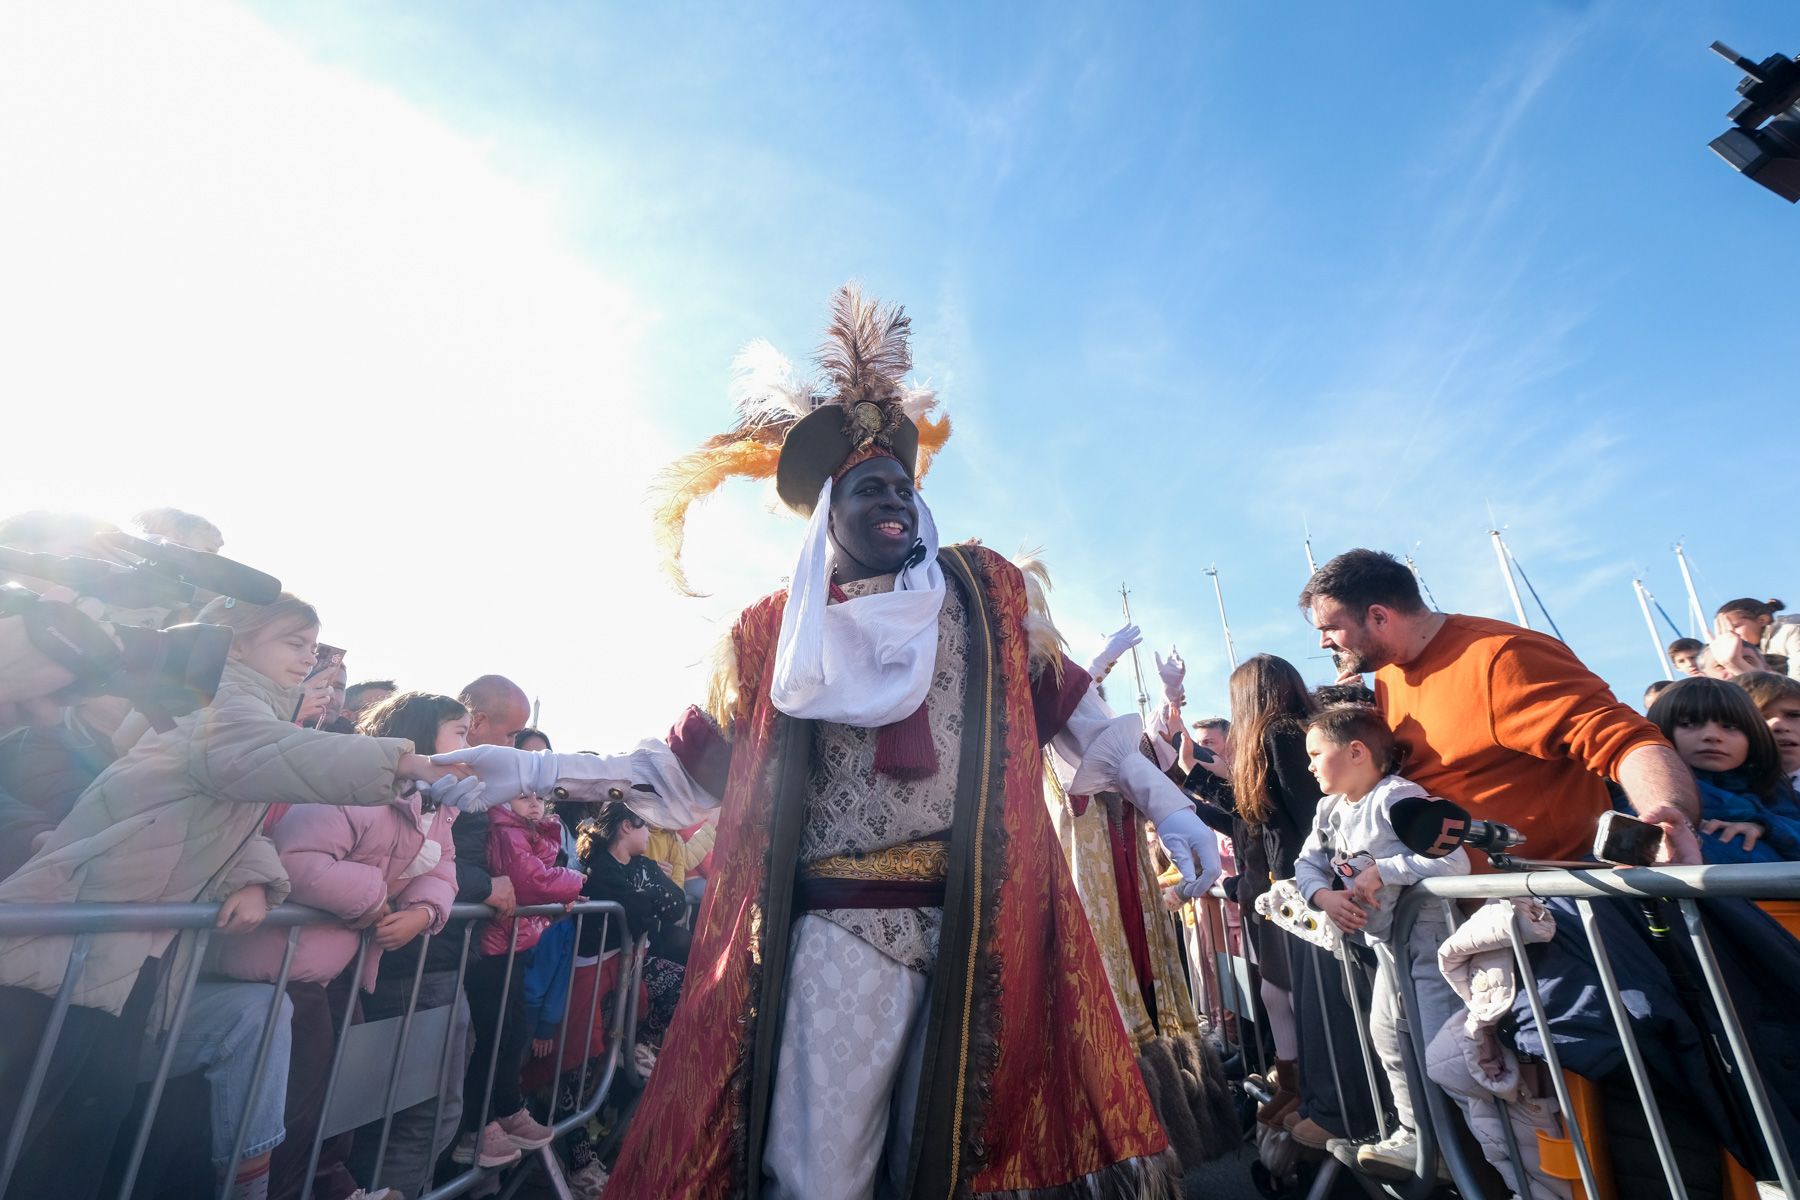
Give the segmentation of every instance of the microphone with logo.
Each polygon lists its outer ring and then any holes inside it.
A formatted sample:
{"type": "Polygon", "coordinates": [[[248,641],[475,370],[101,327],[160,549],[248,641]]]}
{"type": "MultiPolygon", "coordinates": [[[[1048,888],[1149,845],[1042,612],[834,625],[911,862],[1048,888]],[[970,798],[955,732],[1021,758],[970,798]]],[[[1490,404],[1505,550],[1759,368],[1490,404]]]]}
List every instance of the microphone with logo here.
{"type": "Polygon", "coordinates": [[[1397,799],[1389,812],[1397,836],[1413,852],[1429,858],[1442,858],[1461,846],[1486,852],[1497,865],[1503,865],[1510,849],[1523,843],[1526,838],[1517,829],[1500,823],[1472,818],[1465,808],[1442,797],[1415,797],[1397,799]]]}

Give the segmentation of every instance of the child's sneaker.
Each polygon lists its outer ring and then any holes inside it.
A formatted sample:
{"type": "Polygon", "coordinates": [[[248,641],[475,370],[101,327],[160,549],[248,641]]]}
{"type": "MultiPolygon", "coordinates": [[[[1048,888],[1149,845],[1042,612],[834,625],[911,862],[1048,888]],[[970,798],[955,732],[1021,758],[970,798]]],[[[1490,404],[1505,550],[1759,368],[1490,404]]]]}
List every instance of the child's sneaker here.
{"type": "Polygon", "coordinates": [[[1357,1165],[1369,1174],[1381,1179],[1397,1181],[1412,1177],[1416,1172],[1417,1142],[1415,1132],[1401,1127],[1384,1139],[1361,1147],[1357,1151],[1357,1165]]]}
{"type": "Polygon", "coordinates": [[[549,1145],[555,1136],[553,1129],[536,1121],[524,1107],[508,1117],[500,1118],[491,1124],[498,1127],[514,1146],[521,1150],[534,1151],[549,1145]]]}
{"type": "Polygon", "coordinates": [[[608,1178],[604,1168],[596,1161],[567,1176],[567,1182],[575,1200],[599,1200],[608,1178]]]}
{"type": "Polygon", "coordinates": [[[489,1123],[478,1135],[472,1132],[464,1134],[452,1152],[452,1161],[464,1165],[477,1165],[483,1168],[504,1167],[518,1161],[522,1156],[522,1149],[506,1134],[498,1121],[489,1123]]]}

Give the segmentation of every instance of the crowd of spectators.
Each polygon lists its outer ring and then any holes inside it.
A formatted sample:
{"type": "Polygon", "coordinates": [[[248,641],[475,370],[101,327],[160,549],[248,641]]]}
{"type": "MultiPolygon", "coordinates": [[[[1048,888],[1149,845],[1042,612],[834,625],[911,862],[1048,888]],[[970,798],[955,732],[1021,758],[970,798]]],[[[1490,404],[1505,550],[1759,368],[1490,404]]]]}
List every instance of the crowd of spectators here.
{"type": "MultiPolygon", "coordinates": [[[[195,612],[158,614],[230,629],[230,656],[212,702],[163,729],[112,697],[12,702],[0,714],[0,903],[217,903],[217,927],[204,939],[148,930],[93,938],[35,1106],[17,1108],[76,943],[61,933],[0,936],[0,1130],[27,1123],[14,1194],[86,1197],[117,1186],[158,1061],[203,1097],[207,1121],[160,1119],[138,1195],[176,1194],[183,1151],[221,1174],[211,1185],[238,1200],[314,1195],[326,1200],[417,1197],[466,1167],[505,1168],[557,1141],[546,1112],[582,1104],[583,1037],[556,1035],[580,1014],[602,1012],[590,1049],[604,1047],[606,1009],[627,947],[616,924],[518,912],[521,907],[612,900],[649,940],[637,1062],[651,1071],[683,986],[694,906],[704,891],[714,827],[669,828],[651,797],[633,794],[601,808],[553,807],[543,795],[492,795],[466,767],[433,764],[430,757],[480,745],[550,750],[524,688],[498,673],[447,690],[442,679],[352,679],[355,654],[320,642],[326,615],[288,593],[265,605],[217,597],[195,612]],[[446,1093],[356,1131],[318,1138],[343,1011],[365,1022],[399,1016],[409,1007],[448,1010],[446,1093]],[[282,902],[317,908],[331,919],[289,932],[263,924],[282,902]],[[198,979],[178,1034],[170,1039],[171,1000],[187,977],[198,979]],[[467,931],[450,917],[456,902],[485,904],[494,915],[467,931]]],[[[1720,608],[1716,636],[1668,647],[1683,676],[1654,690],[1642,715],[1620,702],[1562,641],[1503,622],[1431,610],[1408,569],[1386,554],[1358,549],[1333,559],[1311,577],[1299,601],[1341,677],[1313,690],[1290,662],[1258,653],[1231,674],[1231,714],[1187,723],[1174,688],[1160,720],[1180,777],[1234,869],[1226,893],[1241,912],[1275,1062],[1258,1122],[1309,1148],[1346,1155],[1373,1174],[1397,1178],[1413,1170],[1417,1128],[1396,1032],[1394,973],[1412,976],[1428,1024],[1461,1027],[1466,999],[1440,967],[1454,928],[1433,917],[1390,944],[1389,922],[1402,889],[1430,875],[1492,869],[1480,854],[1429,859],[1399,844],[1389,812],[1406,796],[1450,796],[1477,816],[1516,827],[1534,858],[1588,860],[1601,814],[1625,811],[1662,830],[1665,862],[1741,863],[1800,860],[1800,624],[1779,619],[1780,603],[1737,599],[1720,608]],[[1320,963],[1258,910],[1257,898],[1283,880],[1358,942],[1381,950],[1371,1037],[1398,1121],[1388,1138],[1357,1137],[1355,1114],[1335,1111],[1319,1034],[1330,1021],[1320,963]]],[[[104,556],[91,522],[38,515],[4,524],[5,545],[104,556]]],[[[1480,1080],[1435,1069],[1497,1168],[1509,1165],[1480,1080]]],[[[215,555],[225,540],[209,521],[166,508],[140,516],[139,531],[215,555]]],[[[576,1196],[598,1196],[606,1179],[587,1128],[558,1144],[576,1196]]],[[[1566,1197],[1529,1157],[1533,1193],[1566,1197]]]]}
{"type": "MultiPolygon", "coordinates": [[[[222,1189],[239,1200],[311,1195],[327,1200],[418,1197],[471,1163],[504,1168],[554,1140],[543,1120],[551,1093],[578,1088],[582,1053],[601,1054],[623,945],[617,924],[548,916],[519,914],[523,906],[606,900],[622,904],[632,930],[654,934],[640,1067],[648,1068],[681,988],[690,905],[680,880],[702,889],[711,829],[656,829],[626,801],[599,811],[551,812],[543,796],[490,796],[466,768],[431,764],[429,756],[484,744],[547,750],[524,689],[496,673],[452,691],[381,678],[349,683],[353,654],[321,642],[322,614],[287,592],[267,605],[217,597],[198,611],[100,615],[149,623],[190,619],[230,629],[231,645],[216,694],[207,705],[160,731],[112,697],[10,703],[0,715],[0,904],[216,902],[217,927],[203,943],[163,930],[95,937],[33,1108],[17,1109],[74,946],[69,936],[0,936],[0,1128],[27,1122],[27,1136],[7,1194],[89,1196],[117,1190],[156,1065],[168,1054],[171,1095],[198,1094],[206,1121],[159,1119],[134,1194],[175,1196],[222,1189]],[[402,1015],[409,1006],[450,1012],[446,1094],[395,1113],[383,1140],[381,1123],[319,1140],[342,1013],[359,1023],[402,1015]],[[595,1011],[594,1037],[573,1031],[562,1063],[551,1058],[572,989],[580,1019],[595,1011]],[[271,906],[302,904],[331,918],[289,930],[263,924],[271,906]],[[449,918],[455,902],[487,904],[496,915],[465,935],[449,918]],[[197,979],[174,1045],[169,1036],[174,994],[190,972],[197,979]],[[217,1173],[207,1189],[194,1181],[198,1161],[217,1173]],[[664,840],[654,859],[644,856],[653,835],[664,840]]],[[[105,559],[99,523],[64,515],[31,514],[3,523],[6,546],[105,559]]],[[[137,531],[216,555],[225,541],[210,521],[166,508],[139,516],[137,531]]],[[[582,1130],[564,1146],[573,1193],[597,1196],[605,1177],[582,1130]]]]}

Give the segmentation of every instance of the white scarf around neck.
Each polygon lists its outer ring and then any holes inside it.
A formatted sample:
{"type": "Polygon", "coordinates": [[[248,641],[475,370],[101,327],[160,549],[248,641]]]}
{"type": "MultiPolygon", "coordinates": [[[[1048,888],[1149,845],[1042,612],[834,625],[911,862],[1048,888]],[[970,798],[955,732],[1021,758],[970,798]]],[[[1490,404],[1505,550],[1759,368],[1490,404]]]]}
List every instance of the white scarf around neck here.
{"type": "Polygon", "coordinates": [[[828,478],[821,489],[792,578],[780,631],[771,697],[777,708],[790,716],[874,729],[907,718],[924,702],[934,675],[940,613],[945,593],[936,526],[923,499],[914,493],[919,534],[926,551],[921,563],[901,569],[893,589],[830,604],[829,512],[834,482],[828,478]]]}

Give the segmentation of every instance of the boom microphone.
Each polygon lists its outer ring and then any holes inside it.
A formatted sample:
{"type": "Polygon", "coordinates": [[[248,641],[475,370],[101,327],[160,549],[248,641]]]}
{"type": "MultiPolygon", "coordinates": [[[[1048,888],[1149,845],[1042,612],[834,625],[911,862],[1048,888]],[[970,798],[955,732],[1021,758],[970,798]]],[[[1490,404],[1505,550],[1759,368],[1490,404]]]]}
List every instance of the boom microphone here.
{"type": "Polygon", "coordinates": [[[1442,858],[1463,845],[1493,854],[1503,853],[1525,841],[1524,835],[1509,825],[1472,818],[1464,808],[1443,797],[1414,797],[1398,799],[1389,811],[1397,837],[1413,852],[1429,858],[1442,858]]]}
{"type": "Polygon", "coordinates": [[[143,539],[115,529],[98,534],[101,541],[143,559],[154,569],[201,590],[235,598],[246,603],[262,605],[274,603],[280,597],[281,583],[275,577],[220,555],[204,553],[160,539],[143,539]]]}

